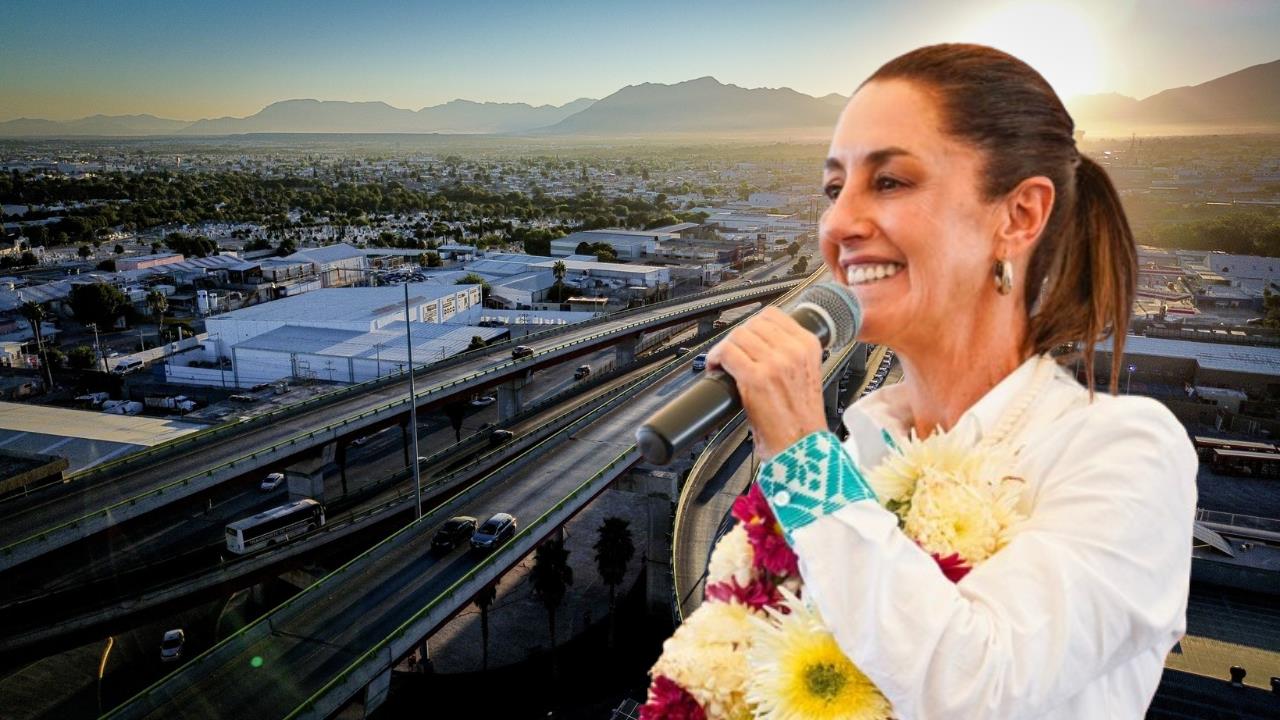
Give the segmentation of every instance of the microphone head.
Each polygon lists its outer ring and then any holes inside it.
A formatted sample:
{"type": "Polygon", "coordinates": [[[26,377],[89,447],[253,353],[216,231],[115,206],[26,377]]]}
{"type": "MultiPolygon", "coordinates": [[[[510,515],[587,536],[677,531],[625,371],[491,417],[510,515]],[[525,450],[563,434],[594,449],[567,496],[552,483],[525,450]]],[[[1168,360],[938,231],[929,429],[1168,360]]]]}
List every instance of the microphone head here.
{"type": "Polygon", "coordinates": [[[806,305],[812,306],[831,321],[829,347],[835,349],[842,348],[853,342],[860,327],[862,316],[861,309],[854,295],[845,288],[833,282],[823,282],[807,289],[797,298],[796,308],[806,305]]]}

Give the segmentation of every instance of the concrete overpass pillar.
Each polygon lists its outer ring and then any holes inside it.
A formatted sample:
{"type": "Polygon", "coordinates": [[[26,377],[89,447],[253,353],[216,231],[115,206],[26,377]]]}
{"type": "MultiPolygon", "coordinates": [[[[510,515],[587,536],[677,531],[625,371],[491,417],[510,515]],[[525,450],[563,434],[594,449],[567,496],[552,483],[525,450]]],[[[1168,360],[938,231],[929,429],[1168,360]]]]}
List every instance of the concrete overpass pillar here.
{"type": "Polygon", "coordinates": [[[324,478],[327,472],[333,472],[336,468],[335,458],[338,443],[334,441],[321,446],[319,454],[297,461],[286,468],[284,472],[289,491],[289,499],[293,501],[305,498],[311,498],[323,504],[325,500],[325,487],[324,478]]]}
{"type": "Polygon", "coordinates": [[[615,346],[615,367],[622,367],[630,364],[634,362],[636,358],[637,347],[639,342],[639,336],[630,336],[620,340],[615,346]]]}
{"type": "Polygon", "coordinates": [[[363,714],[366,718],[384,703],[388,695],[391,676],[391,670],[387,669],[375,677],[365,689],[363,700],[363,714]]]}
{"type": "Polygon", "coordinates": [[[714,331],[714,324],[716,317],[706,316],[698,319],[697,326],[697,334],[700,338],[708,335],[714,331]]]}
{"type": "Polygon", "coordinates": [[[498,404],[499,422],[506,421],[521,412],[523,403],[522,390],[528,380],[520,378],[503,383],[498,386],[497,400],[498,404]]]}

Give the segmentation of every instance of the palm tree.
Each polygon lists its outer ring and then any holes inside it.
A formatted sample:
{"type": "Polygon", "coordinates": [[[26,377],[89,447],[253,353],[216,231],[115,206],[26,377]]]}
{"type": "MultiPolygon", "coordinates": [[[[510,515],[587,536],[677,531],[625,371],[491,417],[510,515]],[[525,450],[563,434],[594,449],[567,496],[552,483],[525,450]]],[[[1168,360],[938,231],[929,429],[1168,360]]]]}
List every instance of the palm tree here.
{"type": "Polygon", "coordinates": [[[168,308],[168,303],[167,298],[163,293],[158,290],[151,290],[146,297],[146,302],[151,313],[157,319],[157,323],[162,322],[162,317],[168,308]]]}
{"type": "Polygon", "coordinates": [[[556,296],[556,302],[563,302],[563,280],[567,273],[567,267],[562,260],[558,260],[553,265],[553,274],[555,278],[556,296]]]}
{"type": "Polygon", "coordinates": [[[480,615],[482,639],[482,670],[487,670],[489,633],[488,612],[490,607],[496,598],[496,579],[495,581],[481,589],[474,598],[474,602],[480,611],[480,615]]]}
{"type": "Polygon", "coordinates": [[[555,620],[556,611],[563,600],[568,588],[573,582],[573,572],[567,561],[569,553],[561,539],[548,539],[538,546],[535,556],[535,562],[530,575],[534,596],[541,600],[548,613],[548,623],[551,641],[551,657],[552,677],[556,677],[556,666],[555,657],[556,643],[555,620]]]}
{"type": "Polygon", "coordinates": [[[37,345],[37,352],[41,366],[45,371],[49,389],[53,389],[53,380],[47,357],[43,347],[42,322],[48,317],[42,305],[33,301],[26,301],[21,305],[20,312],[30,325],[37,345]]]}
{"type": "Polygon", "coordinates": [[[623,581],[629,561],[634,555],[635,549],[628,521],[617,517],[607,517],[598,530],[598,538],[593,547],[596,551],[595,558],[599,574],[609,591],[609,648],[614,646],[614,619],[616,587],[623,581]]]}

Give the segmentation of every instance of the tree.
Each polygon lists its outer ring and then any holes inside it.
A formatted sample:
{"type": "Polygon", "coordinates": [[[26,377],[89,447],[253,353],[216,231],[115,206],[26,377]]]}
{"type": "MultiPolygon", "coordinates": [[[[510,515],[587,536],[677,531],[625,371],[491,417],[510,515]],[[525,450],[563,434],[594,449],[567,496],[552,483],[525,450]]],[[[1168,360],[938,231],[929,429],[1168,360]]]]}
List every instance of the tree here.
{"type": "Polygon", "coordinates": [[[482,303],[488,300],[492,292],[490,284],[482,277],[476,273],[472,272],[466,274],[455,283],[458,285],[480,285],[482,293],[482,303]]]}
{"type": "Polygon", "coordinates": [[[445,405],[444,412],[455,432],[455,442],[460,442],[461,438],[461,430],[463,421],[467,408],[467,404],[463,402],[452,402],[445,405]]]}
{"type": "Polygon", "coordinates": [[[609,647],[614,645],[614,617],[616,588],[624,579],[627,566],[635,551],[633,540],[628,521],[617,517],[607,517],[598,530],[598,539],[594,545],[596,566],[601,578],[609,590],[609,647]]]}
{"type": "Polygon", "coordinates": [[[80,345],[71,350],[67,355],[68,363],[72,368],[84,370],[94,368],[97,362],[96,354],[92,348],[86,345],[80,345]]]}
{"type": "Polygon", "coordinates": [[[158,323],[162,321],[163,315],[168,310],[168,301],[166,296],[160,290],[152,290],[147,294],[146,299],[147,305],[152,315],[156,319],[158,323]]]}
{"type": "Polygon", "coordinates": [[[1264,288],[1264,318],[1262,324],[1266,327],[1276,329],[1280,329],[1280,296],[1271,292],[1270,288],[1264,288]]]}
{"type": "Polygon", "coordinates": [[[469,351],[479,349],[483,349],[487,344],[481,336],[473,336],[467,349],[469,351]]]}
{"type": "Polygon", "coordinates": [[[73,286],[69,299],[74,316],[82,323],[96,325],[101,332],[112,328],[128,301],[121,291],[113,286],[101,282],[73,286]]]}
{"type": "Polygon", "coordinates": [[[533,593],[542,603],[547,611],[551,646],[551,660],[553,679],[556,674],[555,651],[556,647],[555,615],[567,592],[567,588],[573,584],[573,571],[567,560],[569,553],[561,539],[548,539],[538,546],[535,555],[535,562],[530,574],[530,581],[533,585],[533,593]]]}
{"type": "Polygon", "coordinates": [[[201,258],[217,254],[218,247],[215,242],[204,236],[196,236],[175,232],[166,236],[165,243],[170,249],[189,258],[201,258]]]}
{"type": "Polygon", "coordinates": [[[110,257],[101,261],[96,265],[96,269],[105,272],[115,272],[117,268],[116,261],[110,257]]]}
{"type": "Polygon", "coordinates": [[[270,242],[265,238],[260,237],[252,239],[243,246],[243,250],[246,252],[252,252],[256,251],[267,250],[271,248],[270,242]]]}
{"type": "Polygon", "coordinates": [[[20,308],[20,312],[30,325],[37,345],[37,351],[41,366],[46,370],[47,388],[53,389],[53,380],[49,361],[43,345],[43,333],[41,324],[47,317],[43,306],[33,301],[25,301],[20,308]]]}
{"type": "Polygon", "coordinates": [[[78,256],[82,258],[88,258],[92,253],[90,246],[86,244],[79,245],[77,252],[78,256]]]}
{"type": "Polygon", "coordinates": [[[34,266],[40,263],[36,255],[30,251],[24,251],[21,255],[18,264],[19,266],[24,267],[34,266]]]}
{"type": "Polygon", "coordinates": [[[488,615],[489,609],[496,598],[496,581],[487,585],[478,592],[474,599],[474,603],[480,611],[480,616],[482,640],[482,670],[487,670],[489,632],[488,615]]]}
{"type": "Polygon", "coordinates": [[[799,240],[797,240],[791,243],[786,249],[786,253],[792,258],[794,259],[801,249],[799,240]]]}
{"type": "Polygon", "coordinates": [[[791,270],[792,274],[800,274],[806,272],[808,263],[808,256],[801,256],[792,267],[791,270]]]}
{"type": "Polygon", "coordinates": [[[124,253],[126,248],[121,244],[117,243],[114,247],[113,252],[118,255],[124,253]]]}
{"type": "Polygon", "coordinates": [[[557,288],[560,288],[567,273],[567,267],[562,260],[557,260],[553,266],[553,275],[554,275],[557,288]]]}
{"type": "Polygon", "coordinates": [[[290,255],[297,251],[296,245],[292,238],[285,237],[287,238],[282,239],[277,248],[277,255],[282,257],[290,255]]]}
{"type": "Polygon", "coordinates": [[[427,267],[441,267],[443,264],[439,254],[434,252],[425,253],[427,260],[427,267]]]}

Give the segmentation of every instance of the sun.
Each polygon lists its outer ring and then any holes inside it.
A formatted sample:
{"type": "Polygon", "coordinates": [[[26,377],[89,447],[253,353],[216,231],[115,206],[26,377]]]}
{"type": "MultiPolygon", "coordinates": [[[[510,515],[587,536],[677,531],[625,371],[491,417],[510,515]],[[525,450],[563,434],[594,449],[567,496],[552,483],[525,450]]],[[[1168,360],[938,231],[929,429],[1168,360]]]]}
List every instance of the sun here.
{"type": "Polygon", "coordinates": [[[1061,2],[1020,2],[1000,7],[987,14],[979,15],[963,35],[963,40],[988,45],[1008,52],[1025,61],[1042,74],[1064,101],[1075,96],[1106,91],[1104,74],[1105,60],[1095,25],[1080,9],[1061,2]]]}

